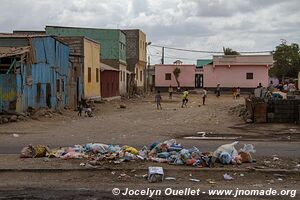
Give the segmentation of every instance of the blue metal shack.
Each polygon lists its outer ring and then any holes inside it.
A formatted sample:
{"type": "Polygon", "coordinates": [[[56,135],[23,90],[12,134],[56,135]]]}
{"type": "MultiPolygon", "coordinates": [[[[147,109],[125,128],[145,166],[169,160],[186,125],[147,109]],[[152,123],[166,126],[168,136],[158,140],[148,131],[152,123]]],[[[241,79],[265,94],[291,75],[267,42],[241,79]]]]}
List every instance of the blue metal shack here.
{"type": "Polygon", "coordinates": [[[9,37],[0,37],[0,111],[15,111],[20,112],[25,111],[30,107],[37,109],[37,108],[46,107],[58,109],[67,105],[68,100],[66,88],[69,76],[69,47],[49,36],[35,36],[31,37],[25,36],[11,36],[9,37]]]}

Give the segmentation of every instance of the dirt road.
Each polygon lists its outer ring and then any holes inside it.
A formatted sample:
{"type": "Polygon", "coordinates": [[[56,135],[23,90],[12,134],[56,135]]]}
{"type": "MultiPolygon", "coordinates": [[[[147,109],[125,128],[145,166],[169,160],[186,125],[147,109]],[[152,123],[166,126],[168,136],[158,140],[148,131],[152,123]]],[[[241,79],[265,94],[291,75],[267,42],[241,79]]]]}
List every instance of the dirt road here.
{"type": "MultiPolygon", "coordinates": [[[[268,142],[272,140],[284,141],[285,146],[295,146],[294,142],[298,142],[300,131],[299,125],[289,124],[246,124],[238,116],[234,116],[228,112],[229,108],[236,105],[244,103],[244,99],[233,100],[231,96],[222,96],[218,99],[210,94],[207,100],[207,105],[198,107],[201,101],[201,95],[190,95],[190,100],[187,108],[180,108],[181,102],[180,96],[176,95],[170,100],[163,94],[162,110],[157,110],[153,101],[153,96],[141,99],[125,101],[127,109],[119,109],[120,102],[116,101],[103,104],[97,104],[97,109],[96,114],[93,118],[80,117],[73,111],[64,111],[64,116],[56,114],[53,119],[43,118],[22,122],[6,124],[0,125],[0,153],[16,153],[13,149],[19,149],[23,146],[29,144],[45,144],[53,147],[78,144],[83,144],[89,142],[96,142],[116,144],[126,144],[133,145],[138,147],[149,144],[157,140],[161,141],[166,139],[175,138],[185,144],[208,144],[205,142],[183,140],[183,136],[194,136],[199,131],[219,135],[233,137],[243,137],[236,140],[249,139],[253,141],[262,142],[268,142]],[[14,133],[19,135],[19,137],[13,137],[14,133]],[[289,132],[291,128],[295,132],[289,132]],[[285,138],[289,135],[290,139],[285,138]]],[[[213,147],[217,146],[221,143],[217,141],[213,147]]],[[[260,146],[265,147],[264,143],[260,146]]]]}

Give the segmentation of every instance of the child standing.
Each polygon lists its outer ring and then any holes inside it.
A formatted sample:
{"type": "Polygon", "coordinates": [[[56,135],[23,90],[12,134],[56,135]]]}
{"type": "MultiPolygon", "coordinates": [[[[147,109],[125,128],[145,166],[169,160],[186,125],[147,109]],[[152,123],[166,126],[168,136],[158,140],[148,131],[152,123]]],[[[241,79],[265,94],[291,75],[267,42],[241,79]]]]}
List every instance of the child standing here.
{"type": "Polygon", "coordinates": [[[236,99],[237,94],[237,90],[235,86],[232,90],[233,98],[236,99]]]}
{"type": "Polygon", "coordinates": [[[162,109],[161,104],[161,98],[162,100],[160,93],[160,92],[158,89],[156,96],[155,97],[155,101],[157,105],[157,109],[160,109],[158,108],[162,109]]]}

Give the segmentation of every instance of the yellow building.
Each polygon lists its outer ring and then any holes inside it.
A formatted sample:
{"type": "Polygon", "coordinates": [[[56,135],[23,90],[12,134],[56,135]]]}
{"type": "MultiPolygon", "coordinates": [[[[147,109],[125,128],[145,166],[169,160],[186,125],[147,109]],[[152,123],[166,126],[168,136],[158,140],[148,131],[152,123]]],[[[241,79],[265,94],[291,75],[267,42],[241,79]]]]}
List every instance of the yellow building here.
{"type": "Polygon", "coordinates": [[[83,50],[84,56],[83,81],[84,98],[99,98],[101,97],[100,90],[100,46],[97,42],[87,38],[84,38],[84,43],[83,41],[84,46],[83,50]]]}

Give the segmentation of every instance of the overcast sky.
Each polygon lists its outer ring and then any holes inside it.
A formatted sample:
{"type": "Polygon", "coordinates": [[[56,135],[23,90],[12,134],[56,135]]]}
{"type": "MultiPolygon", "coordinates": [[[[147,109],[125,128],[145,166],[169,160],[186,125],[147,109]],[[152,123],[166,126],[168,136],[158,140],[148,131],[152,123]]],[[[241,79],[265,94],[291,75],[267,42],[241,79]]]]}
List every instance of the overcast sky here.
{"type": "MultiPolygon", "coordinates": [[[[43,30],[46,25],[74,26],[108,28],[117,28],[121,29],[136,28],[140,29],[146,33],[148,41],[158,45],[200,50],[222,51],[223,46],[232,48],[237,51],[249,51],[272,50],[280,43],[280,39],[285,39],[290,43],[295,42],[300,44],[300,0],[294,0],[0,0],[0,32],[12,32],[12,30],[43,30]]],[[[169,64],[178,58],[185,63],[195,63],[196,58],[211,58],[211,54],[188,53],[169,50],[166,50],[166,60],[169,64]]],[[[156,47],[150,47],[149,51],[151,55],[151,64],[160,62],[161,49],[156,47]]]]}

